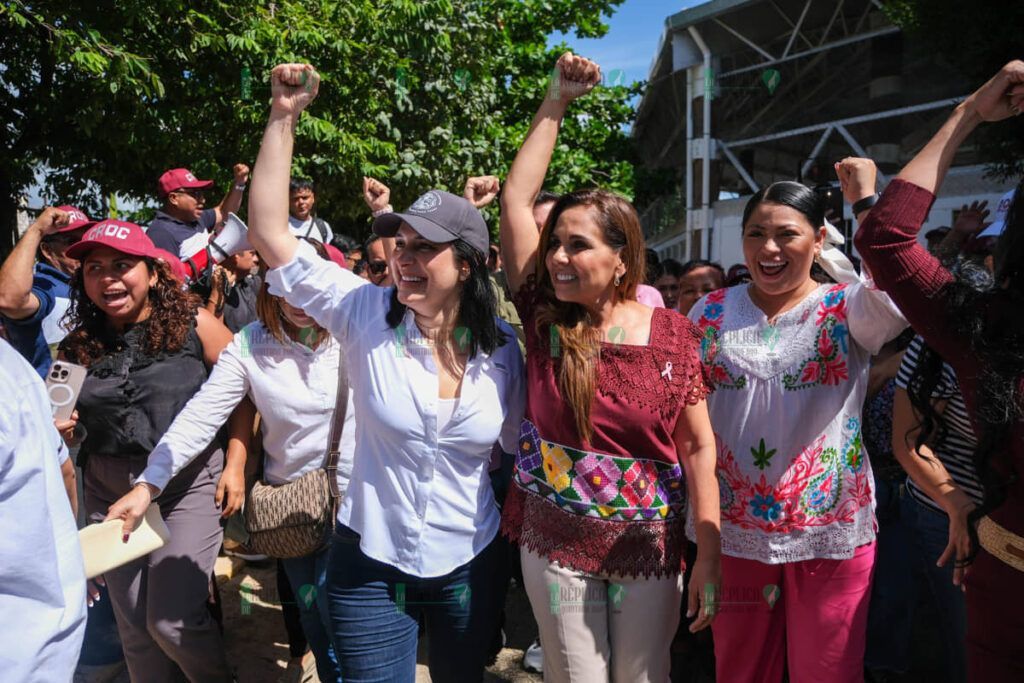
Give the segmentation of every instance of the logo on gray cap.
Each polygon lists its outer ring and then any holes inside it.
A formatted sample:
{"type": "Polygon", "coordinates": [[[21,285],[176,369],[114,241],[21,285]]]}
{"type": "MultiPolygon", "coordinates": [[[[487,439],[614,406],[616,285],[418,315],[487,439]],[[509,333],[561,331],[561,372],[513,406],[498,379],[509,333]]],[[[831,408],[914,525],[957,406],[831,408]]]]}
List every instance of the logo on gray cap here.
{"type": "Polygon", "coordinates": [[[436,210],[441,206],[442,199],[438,192],[430,191],[420,196],[410,207],[408,211],[418,213],[430,213],[436,210]]]}

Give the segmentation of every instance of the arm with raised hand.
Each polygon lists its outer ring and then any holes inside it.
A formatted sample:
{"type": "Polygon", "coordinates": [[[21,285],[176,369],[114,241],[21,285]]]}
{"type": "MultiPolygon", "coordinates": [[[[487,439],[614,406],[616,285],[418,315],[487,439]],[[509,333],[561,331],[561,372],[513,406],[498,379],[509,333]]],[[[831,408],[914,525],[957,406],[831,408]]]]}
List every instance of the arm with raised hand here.
{"type": "Polygon", "coordinates": [[[532,212],[534,200],[542,188],[563,117],[570,102],[590,91],[600,81],[601,75],[598,64],[566,52],[558,60],[547,95],[537,112],[527,135],[513,163],[505,182],[501,197],[500,242],[502,246],[502,259],[512,294],[516,292],[534,271],[539,239],[532,212]]]}
{"type": "Polygon", "coordinates": [[[295,127],[302,111],[313,101],[319,90],[320,76],[310,64],[281,64],[271,71],[271,110],[253,173],[249,199],[249,240],[269,269],[266,280],[271,293],[285,298],[291,305],[301,308],[336,337],[344,337],[345,317],[338,305],[347,294],[364,285],[365,281],[349,271],[319,257],[310,245],[300,243],[288,228],[289,187],[295,127]]]}
{"type": "Polygon", "coordinates": [[[999,121],[1019,112],[1024,103],[1024,62],[1018,60],[1009,63],[956,108],[943,126],[890,184],[863,221],[854,239],[856,247],[879,288],[888,293],[914,328],[948,361],[970,359],[963,340],[948,333],[949,312],[941,292],[953,277],[917,240],[917,236],[957,150],[973,129],[983,121],[999,121]]]}
{"type": "Polygon", "coordinates": [[[218,225],[227,218],[229,213],[238,213],[241,206],[245,187],[248,182],[250,171],[249,167],[243,163],[236,163],[232,169],[233,175],[233,181],[232,186],[219,205],[214,208],[216,212],[216,220],[218,225]]]}
{"type": "Polygon", "coordinates": [[[248,239],[271,269],[292,261],[299,242],[288,228],[289,183],[294,142],[294,131],[301,113],[315,98],[319,89],[320,76],[310,64],[281,64],[271,71],[271,110],[255,165],[249,198],[249,226],[248,239]]]}
{"type": "Polygon", "coordinates": [[[964,204],[961,209],[952,227],[936,249],[936,256],[945,264],[951,264],[955,262],[959,253],[968,240],[982,232],[990,223],[986,222],[989,212],[987,208],[987,201],[978,202],[974,201],[970,205],[964,204]]]}
{"type": "Polygon", "coordinates": [[[68,225],[70,220],[69,213],[48,206],[29,227],[0,268],[0,314],[14,320],[21,320],[34,315],[43,303],[32,291],[34,280],[33,268],[39,245],[45,237],[68,225]]]}
{"type": "MultiPolygon", "coordinates": [[[[363,176],[363,199],[370,211],[373,219],[383,214],[393,212],[393,208],[390,202],[390,187],[375,178],[363,176]]],[[[389,265],[394,251],[395,241],[394,237],[382,237],[381,242],[385,255],[385,260],[389,265]]],[[[394,269],[388,269],[393,274],[394,269]]]]}

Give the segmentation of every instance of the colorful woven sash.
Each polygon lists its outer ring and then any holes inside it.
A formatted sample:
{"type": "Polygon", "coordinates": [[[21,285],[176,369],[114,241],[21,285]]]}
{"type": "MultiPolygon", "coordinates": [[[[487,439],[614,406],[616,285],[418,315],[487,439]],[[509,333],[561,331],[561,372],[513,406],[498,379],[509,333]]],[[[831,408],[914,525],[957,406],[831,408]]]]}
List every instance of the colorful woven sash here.
{"type": "Polygon", "coordinates": [[[577,515],[621,521],[656,521],[670,519],[682,514],[685,501],[685,488],[682,468],[677,464],[670,464],[657,461],[607,455],[584,451],[541,439],[534,424],[528,420],[523,420],[516,464],[515,481],[521,488],[544,498],[566,511],[577,515]]]}

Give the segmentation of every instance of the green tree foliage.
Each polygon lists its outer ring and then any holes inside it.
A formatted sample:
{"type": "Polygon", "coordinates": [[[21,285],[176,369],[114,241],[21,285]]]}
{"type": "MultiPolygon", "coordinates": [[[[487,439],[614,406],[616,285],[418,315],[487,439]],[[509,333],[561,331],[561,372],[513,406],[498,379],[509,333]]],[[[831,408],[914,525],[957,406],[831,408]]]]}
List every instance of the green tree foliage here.
{"type": "MultiPolygon", "coordinates": [[[[269,68],[282,61],[311,62],[323,73],[322,93],[297,130],[295,171],[317,181],[320,212],[345,233],[364,233],[366,213],[360,199],[361,175],[375,175],[392,186],[394,204],[401,207],[430,186],[459,192],[467,174],[505,173],[545,90],[549,73],[560,50],[546,48],[546,37],[555,30],[596,38],[608,29],[602,21],[621,0],[201,0],[0,1],[0,121],[0,219],[10,224],[14,201],[32,182],[34,172],[43,167],[46,199],[76,202],[94,214],[104,215],[103,198],[113,192],[134,199],[152,199],[158,174],[169,167],[184,166],[227,187],[233,162],[253,162],[267,114],[269,68]]],[[[602,87],[575,107],[553,161],[549,185],[555,191],[597,184],[632,196],[634,181],[626,126],[634,116],[629,101],[637,86],[602,87]]]]}
{"type": "MultiPolygon", "coordinates": [[[[886,0],[885,11],[892,21],[913,36],[921,45],[926,59],[948,64],[979,86],[1010,60],[1024,58],[1020,29],[1024,24],[1024,3],[1019,0],[988,0],[971,4],[960,0],[886,0]]],[[[982,126],[974,136],[985,157],[993,160],[989,170],[999,178],[1015,178],[1024,174],[1024,116],[994,125],[982,126]]]]}

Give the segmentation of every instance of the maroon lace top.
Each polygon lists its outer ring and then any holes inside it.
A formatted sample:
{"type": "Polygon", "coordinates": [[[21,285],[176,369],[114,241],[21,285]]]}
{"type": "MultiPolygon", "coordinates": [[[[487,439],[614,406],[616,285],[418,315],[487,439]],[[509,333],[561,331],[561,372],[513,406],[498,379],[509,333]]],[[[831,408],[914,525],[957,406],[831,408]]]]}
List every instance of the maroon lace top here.
{"type": "Polygon", "coordinates": [[[518,448],[514,478],[503,512],[502,530],[509,538],[536,553],[563,566],[590,573],[629,576],[665,576],[683,570],[685,482],[672,433],[682,409],[703,399],[708,392],[699,357],[699,331],[685,316],[664,308],[654,310],[649,341],[646,347],[602,342],[596,362],[597,390],[591,412],[593,435],[585,448],[576,432],[574,414],[558,387],[559,350],[556,336],[538,333],[534,324],[538,293],[532,282],[522,288],[515,299],[527,337],[527,405],[518,448]]]}

